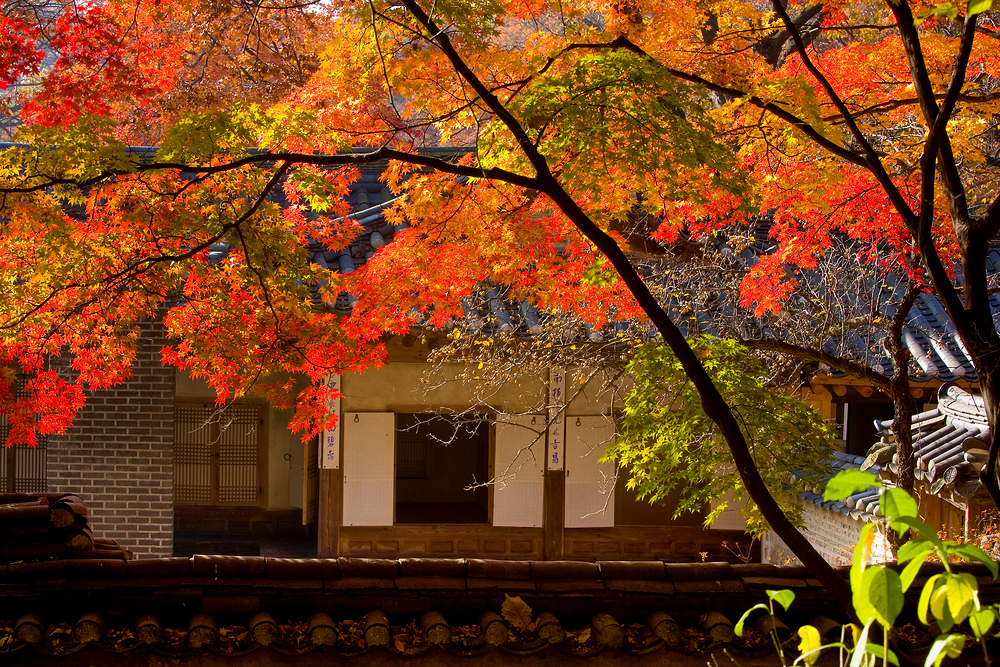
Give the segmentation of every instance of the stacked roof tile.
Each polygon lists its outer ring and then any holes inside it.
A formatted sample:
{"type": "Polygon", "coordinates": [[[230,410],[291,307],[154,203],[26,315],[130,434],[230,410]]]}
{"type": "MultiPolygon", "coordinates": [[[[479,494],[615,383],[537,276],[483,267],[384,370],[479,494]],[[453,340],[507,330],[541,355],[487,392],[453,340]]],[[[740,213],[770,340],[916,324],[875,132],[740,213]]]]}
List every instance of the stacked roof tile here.
{"type": "MultiPolygon", "coordinates": [[[[775,664],[768,636],[772,621],[765,613],[749,619],[751,631],[743,640],[734,635],[732,622],[753,605],[767,600],[766,591],[787,587],[795,592],[795,602],[787,614],[779,612],[777,632],[786,638],[805,622],[839,637],[840,627],[827,616],[839,617],[822,588],[805,568],[719,563],[674,564],[651,561],[593,563],[466,560],[281,559],[246,557],[199,556],[141,561],[71,561],[0,566],[0,660],[6,665],[71,664],[218,664],[246,658],[253,664],[329,664],[330,660],[363,656],[385,663],[422,658],[436,663],[493,664],[500,658],[553,666],[586,658],[596,665],[602,660],[696,665],[724,650],[738,657],[741,664],[775,664]],[[508,608],[508,596],[521,598],[520,613],[508,608]]],[[[954,564],[952,570],[971,572],[980,579],[980,597],[988,603],[1000,592],[981,565],[954,564]]],[[[942,570],[939,564],[926,564],[922,575],[942,570]]],[[[907,606],[915,606],[915,591],[907,606]]]]}
{"type": "MultiPolygon", "coordinates": [[[[977,377],[969,354],[957,335],[953,324],[936,297],[922,293],[910,311],[903,338],[915,362],[910,374],[914,381],[963,379],[975,383],[977,377]]],[[[406,196],[395,196],[378,180],[385,163],[363,165],[360,178],[350,185],[348,199],[354,211],[347,217],[354,220],[363,228],[344,251],[332,252],[317,244],[310,245],[310,260],[331,271],[350,273],[362,265],[382,246],[392,242],[400,228],[389,223],[384,216],[385,210],[406,196]]],[[[526,335],[539,334],[542,323],[553,319],[550,315],[538,312],[526,303],[506,298],[506,289],[501,285],[484,285],[478,293],[462,302],[467,318],[466,324],[476,330],[486,329],[526,335]]],[[[715,250],[746,268],[755,265],[761,256],[773,252],[777,247],[769,237],[770,225],[764,216],[753,230],[750,242],[730,245],[722,236],[709,239],[715,250]]],[[[717,334],[711,309],[732,308],[724,303],[700,304],[693,314],[687,312],[674,296],[666,295],[665,306],[683,332],[717,334]]],[[[559,329],[577,340],[592,342],[615,341],[627,332],[632,336],[655,337],[655,331],[635,330],[629,322],[613,321],[600,330],[569,322],[559,329]]],[[[892,364],[885,352],[871,353],[881,334],[853,332],[836,345],[845,349],[838,351],[860,359],[869,359],[874,366],[887,374],[892,374],[892,364]]],[[[349,313],[354,301],[349,294],[340,294],[335,303],[327,305],[340,313],[349,313]]],[[[1000,251],[991,250],[986,263],[990,271],[1000,274],[1000,251]]],[[[894,309],[891,299],[885,299],[878,307],[882,318],[891,317],[894,309]]],[[[1000,295],[991,295],[995,319],[1000,325],[1000,295]]],[[[895,287],[892,274],[885,277],[884,291],[891,293],[895,287]]],[[[455,154],[455,149],[436,149],[443,156],[455,154]]],[[[758,324],[766,329],[768,325],[763,321],[758,324]]]]}
{"type": "Polygon", "coordinates": [[[0,495],[0,563],[70,558],[75,559],[115,559],[128,560],[132,554],[121,547],[113,540],[95,537],[87,519],[88,511],[82,500],[76,495],[64,493],[9,493],[0,495]]]}
{"type": "MultiPolygon", "coordinates": [[[[978,477],[988,455],[989,441],[989,428],[982,398],[971,394],[952,383],[946,383],[939,388],[937,407],[913,416],[911,420],[916,478],[928,483],[933,494],[948,490],[963,500],[972,497],[983,487],[978,477]]],[[[883,463],[894,474],[898,473],[898,458],[890,420],[874,422],[881,439],[870,449],[865,467],[883,463]]]]}
{"type": "MultiPolygon", "coordinates": [[[[879,507],[880,488],[872,486],[867,489],[859,492],[845,499],[836,501],[824,501],[821,489],[802,492],[800,496],[802,499],[824,508],[864,522],[871,522],[881,515],[879,507]]],[[[836,474],[844,470],[862,468],[865,462],[865,458],[839,452],[833,452],[833,457],[829,463],[830,474],[823,479],[824,484],[836,474]]],[[[874,466],[871,471],[877,474],[879,470],[879,466],[874,466]]]]}

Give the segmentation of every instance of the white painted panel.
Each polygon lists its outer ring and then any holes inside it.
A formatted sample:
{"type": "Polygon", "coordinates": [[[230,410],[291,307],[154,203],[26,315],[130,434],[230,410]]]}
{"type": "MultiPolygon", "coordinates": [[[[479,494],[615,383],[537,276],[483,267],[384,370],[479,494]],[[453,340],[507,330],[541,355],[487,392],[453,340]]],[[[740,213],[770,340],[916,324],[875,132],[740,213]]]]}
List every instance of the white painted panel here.
{"type": "Polygon", "coordinates": [[[541,527],[543,518],[544,466],[546,419],[544,415],[502,415],[497,418],[495,437],[493,526],[541,527]]]}
{"type": "Polygon", "coordinates": [[[394,494],[394,451],[395,413],[345,413],[342,417],[342,425],[344,445],[343,460],[344,485],[343,508],[343,526],[387,526],[393,524],[394,494]]]}
{"type": "Polygon", "coordinates": [[[598,462],[615,435],[615,424],[609,416],[567,416],[566,421],[566,503],[565,526],[569,528],[584,527],[609,527],[614,525],[614,505],[615,467],[613,462],[598,462]]]}
{"type": "Polygon", "coordinates": [[[728,490],[716,501],[711,504],[713,510],[723,502],[727,502],[727,507],[711,525],[711,529],[716,530],[745,530],[747,526],[745,520],[740,511],[746,504],[745,498],[738,504],[734,502],[732,490],[728,490]]]}

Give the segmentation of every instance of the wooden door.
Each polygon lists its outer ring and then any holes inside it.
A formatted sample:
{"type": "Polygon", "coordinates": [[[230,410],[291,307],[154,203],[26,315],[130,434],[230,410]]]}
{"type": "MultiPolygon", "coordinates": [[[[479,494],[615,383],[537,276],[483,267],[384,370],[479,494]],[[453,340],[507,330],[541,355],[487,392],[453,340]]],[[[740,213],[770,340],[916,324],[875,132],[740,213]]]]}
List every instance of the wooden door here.
{"type": "Polygon", "coordinates": [[[609,527],[614,525],[614,505],[615,467],[614,462],[598,462],[616,433],[614,421],[607,416],[567,416],[566,421],[566,505],[565,524],[566,528],[587,527],[609,527]]]}
{"type": "Polygon", "coordinates": [[[499,415],[496,422],[493,470],[494,485],[493,492],[493,525],[515,527],[542,527],[543,517],[544,469],[546,419],[544,415],[499,415]]]}
{"type": "Polygon", "coordinates": [[[342,464],[343,474],[343,526],[388,526],[394,523],[394,500],[395,482],[394,465],[395,443],[395,413],[351,413],[344,413],[342,422],[344,443],[342,464]]]}

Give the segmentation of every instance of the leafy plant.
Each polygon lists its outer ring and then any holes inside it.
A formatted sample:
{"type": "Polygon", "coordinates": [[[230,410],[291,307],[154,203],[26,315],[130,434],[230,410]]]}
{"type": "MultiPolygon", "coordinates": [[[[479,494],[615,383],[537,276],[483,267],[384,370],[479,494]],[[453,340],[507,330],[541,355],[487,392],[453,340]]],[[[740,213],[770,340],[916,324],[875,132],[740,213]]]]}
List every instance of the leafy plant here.
{"type": "MultiPolygon", "coordinates": [[[[747,496],[740,476],[724,440],[673,352],[661,345],[649,344],[638,347],[627,368],[635,384],[626,396],[621,437],[611,445],[604,456],[630,471],[628,488],[637,490],[639,497],[653,503],[664,501],[673,491],[681,493],[675,514],[698,512],[730,490],[735,504],[741,506],[752,533],[761,534],[767,526],[753,503],[743,504],[747,496]]],[[[691,339],[690,344],[737,417],[758,467],[770,488],[796,491],[819,484],[832,437],[818,415],[804,403],[764,385],[765,370],[743,347],[731,340],[701,337],[691,339]]],[[[798,504],[793,503],[781,505],[786,515],[797,519],[798,504]]],[[[709,525],[727,506],[720,502],[704,521],[709,525]]]]}
{"type": "MultiPolygon", "coordinates": [[[[956,561],[981,562],[996,580],[999,565],[976,545],[942,540],[933,528],[918,518],[916,502],[910,494],[899,489],[888,489],[881,494],[879,503],[883,522],[866,524],[854,548],[850,579],[855,612],[863,626],[849,625],[854,641],[851,647],[844,641],[822,646],[818,629],[807,624],[798,629],[800,655],[793,663],[814,664],[823,649],[832,648],[841,650],[841,665],[848,657],[850,667],[873,667],[879,661],[899,666],[899,658],[888,647],[889,634],[904,606],[906,592],[913,583],[924,563],[934,555],[940,562],[945,571],[929,578],[921,591],[917,609],[919,620],[925,624],[936,623],[940,633],[929,647],[924,667],[938,667],[945,658],[955,658],[961,655],[968,637],[963,633],[950,632],[956,625],[965,622],[981,645],[986,665],[991,664],[986,644],[990,634],[1000,617],[1000,604],[982,605],[978,595],[978,582],[972,574],[952,571],[951,564],[956,561]],[[908,534],[910,538],[897,550],[897,561],[906,564],[900,573],[886,565],[868,565],[872,541],[878,529],[895,530],[902,537],[908,534]],[[881,627],[882,644],[873,643],[869,637],[881,627]]],[[[854,469],[840,472],[828,482],[824,494],[824,500],[840,500],[856,492],[882,484],[875,474],[854,469]]],[[[787,610],[795,598],[791,590],[767,591],[768,604],[758,604],[746,612],[736,626],[737,636],[742,634],[744,622],[753,611],[762,609],[774,616],[774,601],[787,610]]],[[[783,647],[776,634],[772,634],[782,665],[786,664],[783,647]]]]}

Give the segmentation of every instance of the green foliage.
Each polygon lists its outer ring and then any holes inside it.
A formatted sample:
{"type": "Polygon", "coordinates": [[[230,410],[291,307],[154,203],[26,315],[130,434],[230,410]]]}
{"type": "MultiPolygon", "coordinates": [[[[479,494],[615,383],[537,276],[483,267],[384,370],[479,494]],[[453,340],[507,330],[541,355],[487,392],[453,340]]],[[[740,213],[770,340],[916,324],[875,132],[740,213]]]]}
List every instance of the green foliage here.
{"type": "Polygon", "coordinates": [[[903,607],[904,599],[902,587],[899,575],[894,571],[883,566],[874,566],[865,570],[862,576],[860,588],[854,591],[854,600],[856,613],[863,622],[867,623],[874,619],[884,626],[892,626],[903,607]]]}
{"type": "MultiPolygon", "coordinates": [[[[983,606],[979,600],[977,579],[971,574],[952,572],[950,564],[956,559],[982,562],[997,578],[997,565],[984,552],[973,545],[944,541],[937,537],[931,527],[917,519],[917,502],[907,493],[896,488],[883,492],[880,504],[884,517],[883,522],[866,524],[854,549],[854,560],[851,570],[851,582],[855,611],[864,627],[850,626],[854,639],[853,647],[841,642],[823,645],[818,630],[810,625],[801,626],[797,631],[799,656],[792,664],[814,665],[825,649],[841,650],[840,666],[863,667],[900,663],[896,655],[887,648],[889,633],[904,606],[904,596],[920,567],[931,554],[936,555],[946,570],[929,578],[921,592],[917,608],[919,619],[925,624],[936,623],[941,633],[931,645],[926,656],[924,667],[938,667],[945,658],[959,658],[969,637],[961,633],[948,633],[956,625],[965,621],[982,648],[986,665],[991,663],[985,643],[1000,617],[1000,604],[983,606]],[[912,529],[914,537],[897,550],[898,563],[909,562],[901,574],[882,565],[867,565],[876,530],[887,530],[891,527],[902,533],[912,529]],[[881,644],[872,634],[882,627],[881,644]]],[[[825,498],[839,500],[871,485],[873,475],[859,475],[857,470],[842,471],[828,482],[825,498]]],[[[743,615],[736,627],[737,635],[742,636],[744,622],[756,610],[766,610],[774,617],[773,603],[778,601],[787,611],[794,600],[792,591],[767,591],[769,603],[755,605],[743,615]]],[[[786,665],[783,647],[775,635],[774,639],[782,665],[786,665]]]]}
{"type": "MultiPolygon", "coordinates": [[[[559,165],[561,179],[592,190],[596,202],[613,215],[625,215],[637,204],[655,212],[660,210],[664,199],[704,202],[709,186],[743,196],[748,190],[745,170],[741,169],[731,148],[719,139],[717,129],[705,109],[703,98],[691,87],[666,73],[662,65],[625,50],[597,50],[568,53],[543,74],[535,77],[523,92],[511,100],[510,109],[537,139],[540,152],[559,165]]],[[[512,156],[496,147],[502,146],[508,130],[499,122],[492,125],[481,147],[490,146],[490,152],[480,151],[485,164],[492,164],[491,152],[501,161],[512,156]]]]}
{"type": "MultiPolygon", "coordinates": [[[[664,346],[648,344],[638,348],[628,368],[635,383],[625,399],[622,435],[604,455],[630,471],[629,488],[637,491],[639,497],[653,503],[661,502],[678,489],[680,498],[675,514],[700,511],[732,489],[737,504],[747,496],[727,446],[714,423],[709,419],[692,384],[687,379],[676,357],[664,346]]],[[[690,343],[737,416],[763,478],[777,497],[788,497],[818,483],[832,438],[819,416],[805,404],[781,392],[771,390],[763,385],[764,371],[744,349],[733,341],[701,337],[690,343]]],[[[759,535],[767,526],[751,502],[744,510],[751,531],[759,535]]],[[[782,509],[795,520],[798,505],[787,501],[782,509]]],[[[705,520],[710,524],[726,506],[721,502],[705,520]]]]}
{"type": "Polygon", "coordinates": [[[992,8],[993,0],[970,0],[968,4],[967,16],[971,17],[984,12],[988,11],[992,8]]]}
{"type": "Polygon", "coordinates": [[[210,111],[201,113],[188,113],[181,117],[171,128],[159,148],[158,159],[165,162],[178,162],[207,161],[220,153],[244,150],[256,142],[256,136],[248,124],[243,122],[239,114],[222,111],[210,111]]]}
{"type": "Polygon", "coordinates": [[[882,486],[879,478],[873,473],[856,469],[842,471],[827,483],[824,493],[824,502],[828,501],[842,499],[852,495],[857,492],[866,490],[872,486],[882,486]]]}
{"type": "MultiPolygon", "coordinates": [[[[954,626],[967,621],[976,639],[982,644],[986,663],[990,664],[985,642],[1000,613],[999,605],[982,606],[978,596],[978,582],[972,574],[952,572],[950,563],[957,559],[982,562],[996,579],[999,567],[980,549],[972,545],[940,540],[932,527],[917,518],[917,502],[907,493],[899,489],[888,489],[879,500],[884,519],[882,524],[866,524],[854,549],[854,559],[851,570],[851,583],[855,613],[865,625],[855,643],[864,650],[853,649],[850,666],[872,665],[877,659],[898,665],[898,658],[882,646],[868,641],[870,630],[878,624],[886,638],[904,605],[904,594],[913,582],[922,564],[932,555],[936,556],[946,570],[929,578],[922,589],[917,606],[918,618],[925,624],[936,623],[941,633],[930,646],[924,667],[939,666],[944,658],[958,658],[963,651],[967,637],[963,634],[948,634],[954,626]],[[908,563],[900,574],[882,565],[869,566],[867,562],[875,532],[879,529],[895,529],[901,535],[912,530],[913,537],[897,550],[898,563],[908,563]]],[[[827,485],[826,499],[839,499],[851,494],[866,480],[853,470],[839,473],[827,485]]],[[[800,630],[802,659],[811,665],[810,656],[818,655],[819,648],[805,638],[813,636],[800,630]]]]}

